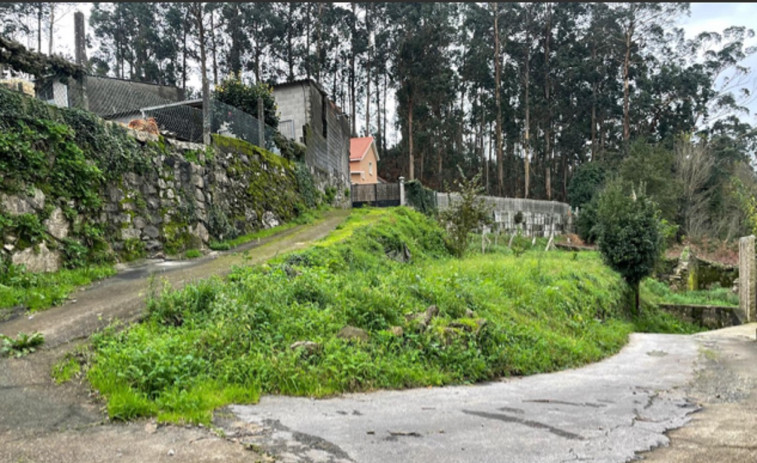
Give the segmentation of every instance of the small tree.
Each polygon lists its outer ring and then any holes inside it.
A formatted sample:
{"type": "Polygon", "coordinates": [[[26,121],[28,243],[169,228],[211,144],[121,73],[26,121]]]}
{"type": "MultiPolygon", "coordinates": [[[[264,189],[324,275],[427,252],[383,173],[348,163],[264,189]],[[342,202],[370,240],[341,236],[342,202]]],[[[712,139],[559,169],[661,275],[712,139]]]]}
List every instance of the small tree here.
{"type": "Polygon", "coordinates": [[[662,242],[658,207],[641,191],[628,193],[621,183],[616,181],[609,184],[599,198],[597,216],[598,245],[605,262],[621,274],[635,292],[635,311],[639,314],[639,289],[640,281],[652,272],[661,249],[662,242]]]}
{"type": "Polygon", "coordinates": [[[491,208],[480,198],[483,188],[480,183],[481,173],[470,179],[466,178],[458,165],[461,179],[454,181],[460,195],[460,201],[451,201],[448,208],[440,212],[439,219],[447,231],[447,244],[454,254],[459,258],[464,256],[470,242],[470,234],[480,226],[491,222],[491,208]]]}

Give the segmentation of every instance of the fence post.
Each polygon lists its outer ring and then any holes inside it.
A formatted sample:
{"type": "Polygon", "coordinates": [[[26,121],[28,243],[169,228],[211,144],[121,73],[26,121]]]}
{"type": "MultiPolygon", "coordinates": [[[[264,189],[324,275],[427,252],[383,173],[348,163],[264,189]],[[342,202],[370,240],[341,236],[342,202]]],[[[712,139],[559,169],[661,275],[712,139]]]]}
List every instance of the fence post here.
{"type": "Polygon", "coordinates": [[[264,112],[264,106],[262,98],[258,98],[257,103],[258,127],[258,146],[265,149],[265,135],[264,112]]]}
{"type": "Polygon", "coordinates": [[[400,175],[399,179],[399,183],[400,201],[400,206],[402,206],[406,205],[405,193],[404,182],[404,177],[400,175]]]}
{"type": "Polygon", "coordinates": [[[755,235],[740,238],[739,243],[739,304],[740,312],[739,317],[743,323],[751,322],[757,318],[755,311],[757,304],[757,280],[755,260],[755,235]]]}

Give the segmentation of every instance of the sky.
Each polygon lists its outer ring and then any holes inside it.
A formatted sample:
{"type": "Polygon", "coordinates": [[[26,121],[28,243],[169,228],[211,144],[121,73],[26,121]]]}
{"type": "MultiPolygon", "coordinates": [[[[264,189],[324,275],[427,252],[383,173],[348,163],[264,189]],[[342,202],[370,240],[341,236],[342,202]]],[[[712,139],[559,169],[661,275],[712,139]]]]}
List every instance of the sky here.
{"type": "MultiPolygon", "coordinates": [[[[684,28],[686,36],[690,38],[703,31],[711,31],[722,32],[727,26],[746,26],[757,31],[757,3],[690,3],[690,16],[681,18],[678,25],[684,28]]],[[[74,52],[73,15],[74,8],[69,4],[60,4],[61,10],[70,10],[57,21],[54,52],[73,57],[74,52]]],[[[753,71],[747,79],[753,94],[757,96],[757,53],[747,58],[742,64],[753,71]]],[[[747,103],[751,114],[743,119],[757,126],[757,98],[747,103]]],[[[78,7],[85,15],[85,20],[88,25],[88,17],[91,7],[91,3],[79,3],[78,7]]],[[[200,82],[199,75],[194,75],[190,82],[190,86],[199,87],[200,82]]],[[[757,37],[747,41],[747,46],[757,46],[757,37]]],[[[47,41],[43,38],[43,49],[47,49],[47,41]]],[[[92,50],[88,50],[88,56],[92,55],[92,50]]]]}

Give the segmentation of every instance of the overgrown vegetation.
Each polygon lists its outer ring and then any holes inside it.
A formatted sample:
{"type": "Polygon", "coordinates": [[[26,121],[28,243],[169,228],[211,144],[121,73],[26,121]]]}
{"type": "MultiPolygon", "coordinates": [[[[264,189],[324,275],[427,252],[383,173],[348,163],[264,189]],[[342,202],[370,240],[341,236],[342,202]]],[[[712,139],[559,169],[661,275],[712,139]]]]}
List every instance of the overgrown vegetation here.
{"type": "Polygon", "coordinates": [[[470,235],[481,226],[491,222],[491,210],[480,196],[483,192],[480,182],[480,174],[470,179],[466,179],[461,169],[459,170],[461,178],[454,182],[459,192],[459,200],[451,201],[449,207],[439,213],[439,220],[447,231],[446,240],[448,245],[456,257],[463,257],[470,243],[470,235]]]}
{"type": "Polygon", "coordinates": [[[19,306],[32,311],[44,309],[64,302],[71,292],[80,287],[115,274],[115,270],[111,265],[101,266],[92,266],[76,269],[64,269],[57,272],[47,273],[36,273],[28,272],[18,266],[10,265],[3,266],[0,262],[0,321],[3,317],[4,309],[14,308],[19,306]]]}
{"type": "Polygon", "coordinates": [[[641,284],[642,298],[648,302],[658,304],[662,303],[688,305],[707,305],[730,306],[737,307],[739,304],[739,295],[728,288],[716,287],[706,290],[684,291],[676,292],[671,290],[666,284],[651,278],[645,278],[641,284]]]}
{"type": "Polygon", "coordinates": [[[543,252],[531,249],[518,256],[504,244],[492,246],[486,254],[472,253],[465,259],[454,259],[444,241],[444,231],[431,219],[406,208],[354,210],[349,219],[326,239],[303,251],[282,256],[263,266],[236,268],[225,281],[215,277],[176,291],[167,288],[149,301],[146,321],[123,331],[113,328],[93,338],[94,360],[86,376],[105,398],[110,416],[119,420],[155,414],[160,420],[208,422],[212,409],[227,402],[254,402],[261,393],[326,396],[340,392],[475,382],[501,376],[551,371],[595,361],[620,349],[634,325],[623,317],[624,287],[621,277],[602,264],[596,253],[543,252]],[[352,336],[338,336],[345,327],[354,327],[352,336]]]}

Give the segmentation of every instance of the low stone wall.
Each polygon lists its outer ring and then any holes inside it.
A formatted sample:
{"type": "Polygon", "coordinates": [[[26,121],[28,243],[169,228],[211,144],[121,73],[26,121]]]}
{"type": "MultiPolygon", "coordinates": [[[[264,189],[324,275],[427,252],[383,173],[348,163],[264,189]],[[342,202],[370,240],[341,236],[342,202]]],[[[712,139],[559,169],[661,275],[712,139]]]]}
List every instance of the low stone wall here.
{"type": "Polygon", "coordinates": [[[60,198],[48,197],[36,186],[29,185],[20,192],[6,194],[0,191],[0,211],[8,216],[33,215],[45,226],[43,241],[30,246],[11,234],[3,234],[0,258],[4,254],[14,265],[24,265],[30,272],[57,271],[64,263],[64,250],[73,241],[84,245],[82,227],[93,227],[103,233],[104,243],[121,259],[177,253],[190,248],[205,248],[211,239],[222,240],[263,228],[270,228],[294,217],[304,206],[292,163],[280,157],[235,140],[217,138],[214,146],[206,149],[203,145],[168,140],[142,132],[129,131],[141,144],[161,144],[160,155],[151,158],[147,169],[141,173],[127,172],[116,182],[104,186],[101,209],[77,214],[80,209],[73,201],[63,205],[60,198]]]}
{"type": "MultiPolygon", "coordinates": [[[[546,237],[571,231],[572,227],[572,216],[570,206],[565,203],[553,201],[483,196],[484,201],[493,209],[495,229],[507,233],[512,233],[520,230],[525,236],[541,236],[546,237]]],[[[446,208],[453,202],[459,201],[460,197],[458,193],[437,193],[437,206],[440,211],[446,208]]]]}
{"type": "Polygon", "coordinates": [[[672,314],[678,318],[685,321],[691,322],[708,329],[717,329],[739,325],[743,322],[739,319],[738,307],[694,305],[660,304],[660,308],[672,314]]]}

